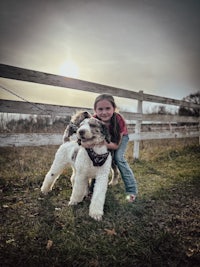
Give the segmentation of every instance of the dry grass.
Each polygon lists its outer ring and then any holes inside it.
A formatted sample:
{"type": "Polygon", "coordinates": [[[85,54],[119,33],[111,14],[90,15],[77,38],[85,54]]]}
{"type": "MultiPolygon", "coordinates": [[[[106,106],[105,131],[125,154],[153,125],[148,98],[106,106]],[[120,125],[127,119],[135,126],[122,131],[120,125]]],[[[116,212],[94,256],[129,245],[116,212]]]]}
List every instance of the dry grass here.
{"type": "Polygon", "coordinates": [[[40,187],[44,177],[51,164],[57,147],[19,148],[1,148],[0,161],[1,218],[0,223],[0,266],[115,266],[190,266],[194,267],[200,265],[199,245],[199,233],[200,205],[199,201],[200,169],[200,149],[195,138],[191,143],[184,144],[180,141],[170,143],[169,141],[143,142],[140,160],[131,164],[132,144],[130,144],[127,154],[129,161],[137,179],[139,187],[139,194],[135,203],[130,205],[125,202],[124,195],[124,186],[121,180],[117,186],[108,188],[105,206],[105,215],[102,222],[97,222],[88,217],[89,199],[75,207],[68,207],[67,203],[71,193],[71,186],[69,180],[71,170],[67,169],[56,184],[54,190],[46,197],[40,194],[40,187]]]}

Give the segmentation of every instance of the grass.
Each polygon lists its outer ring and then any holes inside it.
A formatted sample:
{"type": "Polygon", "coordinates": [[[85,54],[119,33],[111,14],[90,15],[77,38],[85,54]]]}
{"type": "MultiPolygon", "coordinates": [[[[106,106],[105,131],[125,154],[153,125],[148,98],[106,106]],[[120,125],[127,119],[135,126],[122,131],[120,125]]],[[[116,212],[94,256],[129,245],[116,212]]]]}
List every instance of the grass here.
{"type": "Polygon", "coordinates": [[[139,191],[138,198],[134,204],[126,204],[124,196],[124,186],[122,180],[118,185],[108,188],[105,206],[105,214],[102,222],[96,222],[88,216],[89,199],[74,207],[68,207],[68,202],[71,192],[70,178],[71,170],[67,169],[57,182],[53,191],[47,196],[40,195],[40,187],[45,175],[51,164],[57,147],[1,148],[0,153],[0,193],[1,201],[0,210],[1,214],[0,221],[0,266],[56,266],[87,266],[91,267],[110,266],[181,266],[200,266],[200,260],[199,226],[200,214],[199,190],[200,182],[200,146],[189,143],[183,146],[179,141],[169,144],[169,142],[164,142],[156,145],[152,142],[143,142],[140,160],[132,162],[131,156],[132,146],[128,150],[127,157],[138,181],[139,191]]]}

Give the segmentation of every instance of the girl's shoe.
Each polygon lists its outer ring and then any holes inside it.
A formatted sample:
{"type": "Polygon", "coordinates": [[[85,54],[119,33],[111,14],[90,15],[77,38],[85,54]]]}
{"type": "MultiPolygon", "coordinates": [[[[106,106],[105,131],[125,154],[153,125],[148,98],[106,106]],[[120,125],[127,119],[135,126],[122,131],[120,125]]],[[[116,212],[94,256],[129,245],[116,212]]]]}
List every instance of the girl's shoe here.
{"type": "Polygon", "coordinates": [[[134,194],[130,194],[126,196],[126,200],[127,202],[132,203],[135,201],[136,197],[134,194]]]}

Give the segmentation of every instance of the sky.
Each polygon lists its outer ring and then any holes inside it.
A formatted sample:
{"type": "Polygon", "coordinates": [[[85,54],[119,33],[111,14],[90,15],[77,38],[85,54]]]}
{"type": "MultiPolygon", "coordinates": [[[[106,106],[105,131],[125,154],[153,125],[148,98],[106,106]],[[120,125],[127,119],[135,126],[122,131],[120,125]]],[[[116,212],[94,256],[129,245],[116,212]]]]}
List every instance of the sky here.
{"type": "MultiPolygon", "coordinates": [[[[61,0],[0,0],[0,62],[4,64],[66,76],[72,76],[79,79],[135,91],[143,90],[144,93],[179,99],[200,90],[200,0],[194,0],[61,0]]],[[[96,95],[89,93],[26,83],[12,81],[0,78],[0,84],[12,90],[18,95],[30,101],[63,105],[92,107],[96,95]]],[[[19,100],[12,95],[0,88],[0,98],[19,100]]],[[[132,100],[118,101],[119,105],[132,106],[132,100]]]]}

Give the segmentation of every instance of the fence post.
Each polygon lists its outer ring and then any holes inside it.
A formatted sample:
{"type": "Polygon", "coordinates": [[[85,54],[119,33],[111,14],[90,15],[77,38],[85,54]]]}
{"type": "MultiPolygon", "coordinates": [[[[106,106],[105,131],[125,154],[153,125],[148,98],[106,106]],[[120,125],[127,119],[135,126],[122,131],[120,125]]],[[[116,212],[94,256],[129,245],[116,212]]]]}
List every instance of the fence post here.
{"type": "MultiPolygon", "coordinates": [[[[133,157],[135,159],[139,159],[139,148],[140,142],[139,140],[135,140],[134,142],[134,146],[133,157]]],[[[139,91],[139,95],[140,95],[139,99],[138,99],[137,112],[138,113],[142,114],[143,111],[142,110],[143,94],[143,91],[139,91]]],[[[135,132],[139,137],[141,130],[142,119],[140,119],[136,121],[135,132]]]]}

